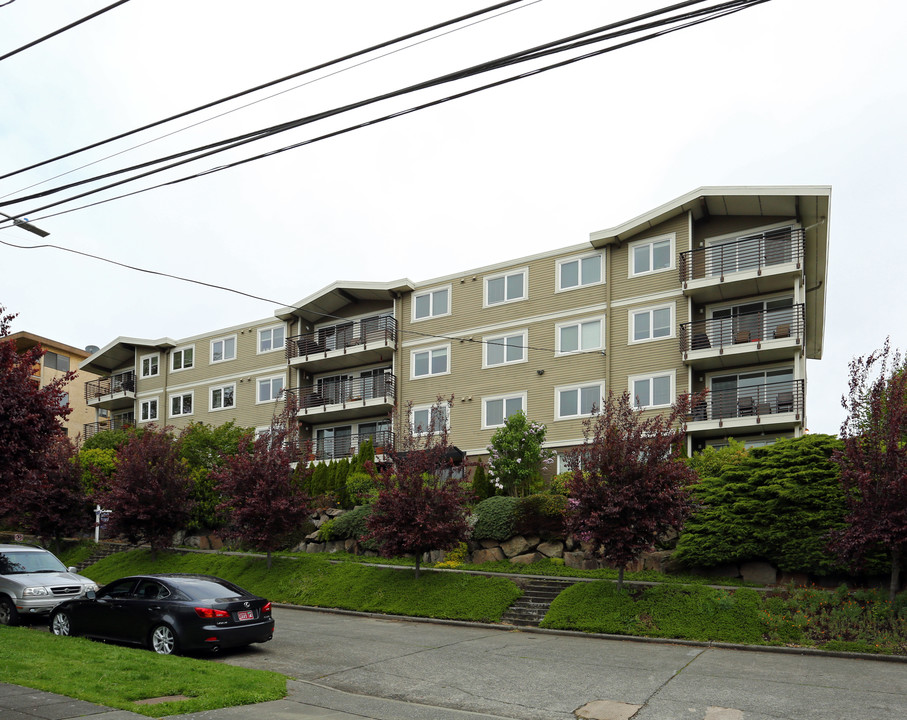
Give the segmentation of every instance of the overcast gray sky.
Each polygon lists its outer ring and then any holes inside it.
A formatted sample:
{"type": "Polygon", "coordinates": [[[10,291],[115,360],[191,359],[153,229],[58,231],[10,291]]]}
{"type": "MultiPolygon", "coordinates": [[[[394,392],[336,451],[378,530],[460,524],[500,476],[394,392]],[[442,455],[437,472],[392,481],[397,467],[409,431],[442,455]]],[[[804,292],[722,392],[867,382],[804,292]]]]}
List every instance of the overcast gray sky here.
{"type": "MultiPolygon", "coordinates": [[[[77,346],[103,345],[120,335],[179,338],[268,316],[336,280],[385,281],[405,277],[416,281],[586,241],[591,232],[614,226],[703,185],[832,185],[825,357],[808,363],[808,423],[811,432],[838,432],[848,360],[879,347],[889,334],[895,346],[907,347],[904,295],[907,252],[900,225],[907,209],[907,56],[903,42],[907,5],[897,0],[774,0],[743,12],[537,76],[215,174],[54,217],[44,217],[80,203],[31,214],[30,219],[52,234],[45,241],[137,266],[230,287],[275,301],[266,302],[117,267],[57,250],[23,250],[0,245],[0,305],[20,314],[12,326],[77,346]]],[[[0,62],[0,174],[493,3],[469,1],[133,0],[97,18],[0,62]]],[[[0,195],[7,199],[186,148],[317,112],[662,6],[652,1],[526,0],[498,16],[330,76],[334,68],[59,163],[0,181],[0,195]],[[251,102],[258,103],[150,143],[156,138],[251,102]]],[[[0,8],[0,56],[112,3],[105,1],[19,0],[0,8]]],[[[474,85],[474,81],[360,111],[203,161],[161,181],[302,140],[474,85]]],[[[40,238],[16,228],[0,230],[1,241],[32,245],[40,238]]],[[[32,201],[1,211],[18,213],[45,203],[32,201]]],[[[121,193],[150,185],[150,180],[118,189],[121,193]]]]}

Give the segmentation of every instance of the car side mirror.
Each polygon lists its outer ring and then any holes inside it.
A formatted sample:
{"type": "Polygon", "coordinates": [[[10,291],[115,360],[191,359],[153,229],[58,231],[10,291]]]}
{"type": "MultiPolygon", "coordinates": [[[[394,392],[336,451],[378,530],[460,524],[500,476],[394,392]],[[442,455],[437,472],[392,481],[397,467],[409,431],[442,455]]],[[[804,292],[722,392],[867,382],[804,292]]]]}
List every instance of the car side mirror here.
{"type": "Polygon", "coordinates": [[[71,566],[67,568],[67,572],[74,574],[76,574],[78,571],[77,567],[71,566]]]}
{"type": "Polygon", "coordinates": [[[93,590],[89,590],[88,592],[87,590],[85,597],[88,599],[92,600],[96,599],[96,592],[93,590]]]}

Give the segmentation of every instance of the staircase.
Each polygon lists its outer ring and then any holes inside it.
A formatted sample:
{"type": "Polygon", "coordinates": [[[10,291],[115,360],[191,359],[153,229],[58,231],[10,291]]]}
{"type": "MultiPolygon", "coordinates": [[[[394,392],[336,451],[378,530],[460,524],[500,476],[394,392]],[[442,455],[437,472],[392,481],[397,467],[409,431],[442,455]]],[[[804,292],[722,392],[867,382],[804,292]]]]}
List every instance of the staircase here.
{"type": "Polygon", "coordinates": [[[545,578],[534,578],[528,580],[523,587],[524,593],[516,602],[507,609],[502,618],[502,622],[513,625],[537,627],[547,612],[553,600],[564,590],[574,584],[574,581],[545,578]]]}
{"type": "Polygon", "coordinates": [[[134,549],[138,546],[121,543],[106,543],[102,542],[98,546],[94,554],[87,559],[79,563],[76,567],[78,572],[106,557],[113,554],[134,549]]]}

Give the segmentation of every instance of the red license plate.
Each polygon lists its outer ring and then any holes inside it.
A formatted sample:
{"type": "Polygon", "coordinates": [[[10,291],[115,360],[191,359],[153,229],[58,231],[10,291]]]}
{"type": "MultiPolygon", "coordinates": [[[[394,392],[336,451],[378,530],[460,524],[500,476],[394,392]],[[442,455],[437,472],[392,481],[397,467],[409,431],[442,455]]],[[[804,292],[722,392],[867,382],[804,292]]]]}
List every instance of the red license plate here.
{"type": "Polygon", "coordinates": [[[251,611],[238,611],[237,618],[239,621],[250,620],[254,619],[254,613],[251,611]]]}

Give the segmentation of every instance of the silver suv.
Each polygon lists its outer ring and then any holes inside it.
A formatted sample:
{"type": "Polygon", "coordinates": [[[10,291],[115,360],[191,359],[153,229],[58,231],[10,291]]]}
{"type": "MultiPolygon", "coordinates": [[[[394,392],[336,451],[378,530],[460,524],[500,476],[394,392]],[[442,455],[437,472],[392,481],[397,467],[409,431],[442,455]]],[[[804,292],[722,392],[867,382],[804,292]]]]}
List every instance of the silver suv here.
{"type": "Polygon", "coordinates": [[[65,600],[80,597],[90,590],[98,590],[97,584],[87,578],[75,573],[75,568],[66,568],[56,556],[42,548],[28,545],[0,544],[0,625],[16,625],[20,615],[47,615],[57,605],[65,600]]]}

